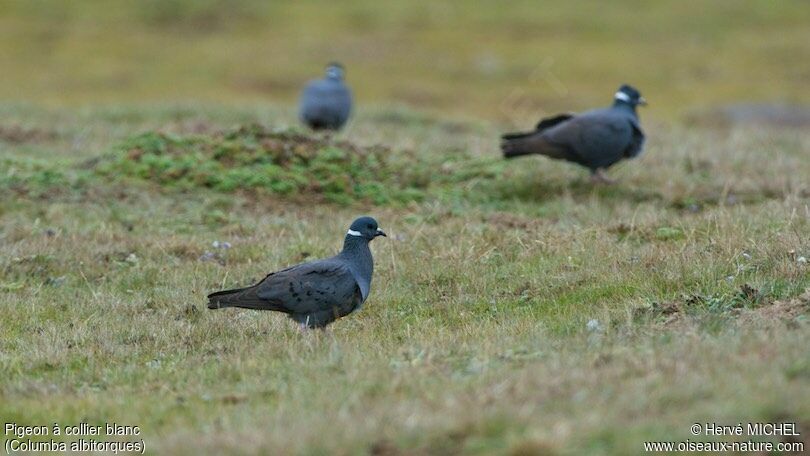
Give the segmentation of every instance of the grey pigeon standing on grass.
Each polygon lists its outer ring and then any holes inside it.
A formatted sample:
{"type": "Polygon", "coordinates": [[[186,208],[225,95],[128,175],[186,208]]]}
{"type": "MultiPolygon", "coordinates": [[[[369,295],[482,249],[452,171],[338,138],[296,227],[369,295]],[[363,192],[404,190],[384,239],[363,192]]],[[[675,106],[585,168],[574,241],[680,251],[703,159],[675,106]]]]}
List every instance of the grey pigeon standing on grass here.
{"type": "Polygon", "coordinates": [[[614,96],[614,102],[611,107],[589,111],[578,115],[564,114],[542,119],[534,131],[523,133],[510,133],[502,136],[501,148],[505,158],[510,158],[531,154],[539,154],[576,163],[591,170],[593,181],[605,183],[613,183],[604,173],[606,169],[623,159],[635,157],[641,153],[645,139],[636,111],[637,106],[647,104],[636,88],[625,84],[620,87],[614,96]]]}
{"type": "Polygon", "coordinates": [[[350,90],[344,82],[344,68],[338,63],[330,63],[326,69],[325,79],[310,81],[303,90],[300,100],[299,115],[301,121],[314,130],[337,130],[343,127],[350,115],[352,107],[352,95],[350,90]]]}
{"type": "Polygon", "coordinates": [[[386,236],[372,217],[360,217],[352,223],[345,237],[343,249],[339,254],[330,258],[301,264],[267,275],[263,280],[250,287],[216,292],[209,295],[208,309],[235,307],[259,310],[271,310],[285,313],[304,328],[322,328],[339,318],[359,309],[369,295],[373,270],[373,261],[368,242],[379,236],[386,236]]]}

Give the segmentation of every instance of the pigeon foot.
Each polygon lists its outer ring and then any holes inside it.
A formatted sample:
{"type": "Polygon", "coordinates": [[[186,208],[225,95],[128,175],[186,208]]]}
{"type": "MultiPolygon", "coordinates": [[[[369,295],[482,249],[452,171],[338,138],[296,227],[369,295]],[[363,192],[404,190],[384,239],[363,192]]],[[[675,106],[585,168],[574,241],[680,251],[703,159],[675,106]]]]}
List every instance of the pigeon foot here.
{"type": "Polygon", "coordinates": [[[598,168],[591,174],[591,182],[595,184],[613,185],[617,183],[617,181],[607,176],[603,168],[598,168]]]}

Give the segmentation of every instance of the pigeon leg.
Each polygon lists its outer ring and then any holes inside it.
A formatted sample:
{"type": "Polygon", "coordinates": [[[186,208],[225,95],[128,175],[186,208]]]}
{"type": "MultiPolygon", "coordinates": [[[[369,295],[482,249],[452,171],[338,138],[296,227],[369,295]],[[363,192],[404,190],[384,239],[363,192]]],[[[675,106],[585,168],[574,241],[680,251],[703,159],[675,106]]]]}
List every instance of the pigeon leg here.
{"type": "Polygon", "coordinates": [[[299,323],[299,329],[301,334],[307,334],[309,329],[310,329],[309,324],[309,317],[308,315],[304,322],[303,321],[299,323]]]}
{"type": "Polygon", "coordinates": [[[591,181],[596,184],[602,184],[611,185],[616,183],[616,180],[609,178],[606,174],[604,168],[598,168],[591,174],[591,181]]]}

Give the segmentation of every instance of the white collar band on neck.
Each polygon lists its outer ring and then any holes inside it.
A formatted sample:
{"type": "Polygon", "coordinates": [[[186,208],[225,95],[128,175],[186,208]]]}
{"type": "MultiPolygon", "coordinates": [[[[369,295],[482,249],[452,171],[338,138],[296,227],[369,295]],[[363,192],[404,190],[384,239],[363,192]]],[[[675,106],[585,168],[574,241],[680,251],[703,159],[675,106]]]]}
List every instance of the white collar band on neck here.
{"type": "Polygon", "coordinates": [[[362,237],[362,235],[359,231],[355,231],[355,230],[350,229],[347,231],[347,235],[355,236],[358,237],[362,237]]]}
{"type": "Polygon", "coordinates": [[[623,92],[619,91],[615,93],[614,98],[615,99],[630,103],[631,100],[629,96],[623,92]]]}
{"type": "Polygon", "coordinates": [[[342,77],[342,70],[336,67],[331,67],[327,69],[326,74],[329,78],[336,79],[341,79],[342,77]]]}

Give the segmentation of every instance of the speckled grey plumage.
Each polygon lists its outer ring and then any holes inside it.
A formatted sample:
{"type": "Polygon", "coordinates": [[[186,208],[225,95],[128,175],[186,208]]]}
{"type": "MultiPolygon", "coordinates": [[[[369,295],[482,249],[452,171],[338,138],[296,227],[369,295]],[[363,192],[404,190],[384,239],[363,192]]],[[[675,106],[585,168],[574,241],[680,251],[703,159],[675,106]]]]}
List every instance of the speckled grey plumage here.
{"type": "Polygon", "coordinates": [[[309,328],[324,327],[335,320],[361,308],[370,292],[373,269],[373,259],[368,243],[378,236],[386,236],[378,227],[376,221],[370,217],[361,217],[353,222],[345,239],[342,251],[331,258],[300,264],[268,275],[260,282],[250,287],[216,292],[209,295],[208,309],[228,307],[237,307],[260,310],[270,310],[286,313],[290,318],[309,328]]]}
{"type": "Polygon", "coordinates": [[[504,156],[508,158],[531,154],[539,154],[576,163],[588,168],[593,172],[606,169],[621,160],[639,155],[642,151],[645,137],[639,123],[636,107],[646,103],[636,89],[628,85],[622,85],[616,93],[612,107],[589,111],[578,115],[570,114],[563,114],[544,119],[539,123],[534,131],[523,133],[511,133],[503,136],[501,146],[504,156]]]}
{"type": "Polygon", "coordinates": [[[331,64],[327,66],[325,78],[318,80],[310,81],[305,87],[300,97],[299,110],[299,116],[302,122],[311,128],[317,130],[324,129],[337,130],[343,127],[349,118],[352,110],[352,93],[343,80],[344,69],[338,64],[331,64]]]}

